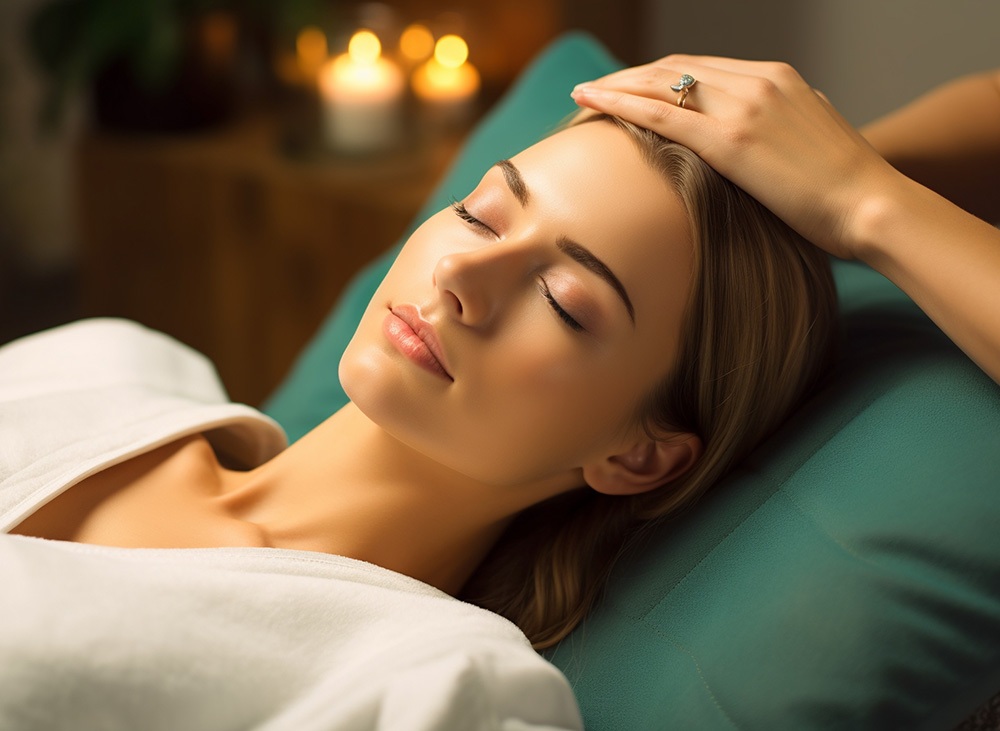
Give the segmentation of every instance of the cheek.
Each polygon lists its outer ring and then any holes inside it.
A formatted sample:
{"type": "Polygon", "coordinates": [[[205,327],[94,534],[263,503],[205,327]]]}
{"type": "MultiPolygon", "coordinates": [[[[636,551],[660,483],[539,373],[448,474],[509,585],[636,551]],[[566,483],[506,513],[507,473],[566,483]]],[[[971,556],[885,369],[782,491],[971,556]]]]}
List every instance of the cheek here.
{"type": "Polygon", "coordinates": [[[456,391],[455,405],[461,409],[463,428],[454,430],[453,438],[467,442],[459,453],[469,457],[470,467],[489,465],[496,482],[510,483],[578,468],[587,461],[606,454],[630,424],[637,392],[628,374],[610,360],[582,354],[578,348],[561,349],[553,346],[554,337],[551,332],[538,343],[521,341],[518,348],[505,350],[511,355],[506,359],[497,358],[483,362],[465,392],[456,391]]]}
{"type": "Polygon", "coordinates": [[[443,256],[468,247],[468,243],[459,235],[461,229],[456,223],[455,214],[449,210],[443,210],[429,218],[412,233],[398,254],[386,276],[386,280],[394,280],[400,283],[429,282],[432,273],[438,261],[443,256]]]}

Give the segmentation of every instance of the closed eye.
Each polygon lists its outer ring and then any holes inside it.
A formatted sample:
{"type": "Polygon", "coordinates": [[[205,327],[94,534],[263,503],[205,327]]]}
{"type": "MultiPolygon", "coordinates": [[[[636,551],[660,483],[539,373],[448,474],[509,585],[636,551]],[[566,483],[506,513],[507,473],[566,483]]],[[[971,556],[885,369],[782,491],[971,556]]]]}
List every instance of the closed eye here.
{"type": "Polygon", "coordinates": [[[539,288],[543,296],[546,300],[557,316],[573,330],[577,332],[584,332],[585,328],[564,309],[553,296],[544,280],[540,280],[539,288]]]}
{"type": "Polygon", "coordinates": [[[496,236],[496,233],[488,226],[470,213],[468,211],[463,203],[453,200],[451,204],[452,209],[458,217],[480,232],[496,236]]]}

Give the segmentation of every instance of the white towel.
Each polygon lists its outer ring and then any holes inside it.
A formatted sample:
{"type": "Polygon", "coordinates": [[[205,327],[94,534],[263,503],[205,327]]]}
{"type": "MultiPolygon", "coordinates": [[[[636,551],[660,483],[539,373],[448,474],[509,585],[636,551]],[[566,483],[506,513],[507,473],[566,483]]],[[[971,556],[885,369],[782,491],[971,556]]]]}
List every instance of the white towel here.
{"type": "Polygon", "coordinates": [[[327,729],[513,729],[582,728],[573,697],[563,675],[537,655],[514,625],[489,612],[461,602],[425,584],[376,566],[341,557],[275,549],[119,549],[6,535],[0,537],[0,729],[293,729],[300,731],[327,729]]]}

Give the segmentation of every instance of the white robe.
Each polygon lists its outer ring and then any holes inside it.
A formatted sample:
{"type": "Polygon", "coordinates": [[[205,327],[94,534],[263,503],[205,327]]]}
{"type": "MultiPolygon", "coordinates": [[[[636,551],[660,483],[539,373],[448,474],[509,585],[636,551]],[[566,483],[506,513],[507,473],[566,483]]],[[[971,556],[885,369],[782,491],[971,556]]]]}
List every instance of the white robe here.
{"type": "Polygon", "coordinates": [[[434,729],[578,729],[583,727],[571,689],[562,674],[533,651],[523,634],[506,619],[455,599],[422,582],[361,561],[321,553],[265,548],[183,549],[121,549],[9,535],[10,528],[76,482],[115,463],[188,434],[204,432],[227,458],[253,467],[284,448],[281,428],[254,409],[228,402],[212,366],[203,356],[167,337],[123,320],[90,320],[25,338],[0,348],[0,729],[23,729],[384,729],[395,731],[434,729]]]}

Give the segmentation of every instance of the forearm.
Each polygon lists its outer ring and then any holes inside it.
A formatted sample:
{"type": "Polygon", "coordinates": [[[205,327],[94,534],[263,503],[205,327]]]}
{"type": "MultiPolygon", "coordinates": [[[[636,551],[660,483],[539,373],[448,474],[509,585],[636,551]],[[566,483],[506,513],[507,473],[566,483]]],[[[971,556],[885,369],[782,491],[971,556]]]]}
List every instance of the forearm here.
{"type": "Polygon", "coordinates": [[[903,289],[969,357],[1000,384],[1000,231],[965,212],[933,192],[902,176],[897,176],[866,203],[864,213],[860,215],[858,256],[903,289]]]}
{"type": "Polygon", "coordinates": [[[861,132],[883,157],[904,174],[929,187],[963,208],[991,222],[1000,222],[1000,83],[1000,70],[962,78],[933,90],[906,106],[864,127],[861,132]]]}

